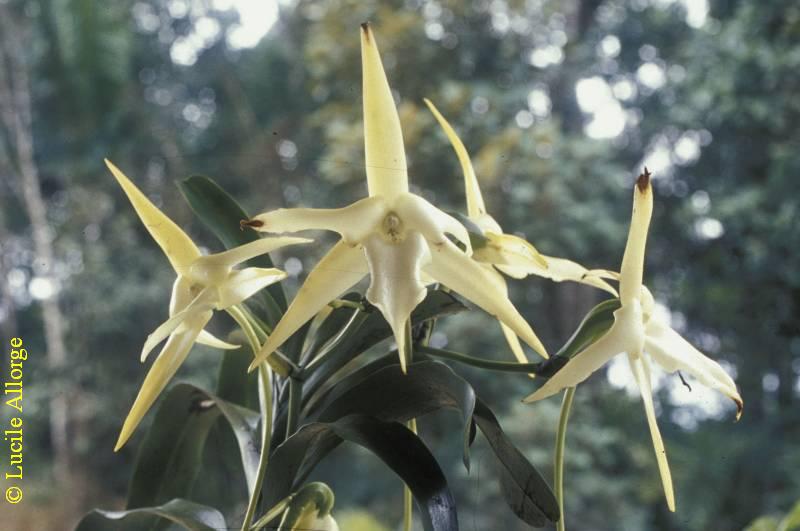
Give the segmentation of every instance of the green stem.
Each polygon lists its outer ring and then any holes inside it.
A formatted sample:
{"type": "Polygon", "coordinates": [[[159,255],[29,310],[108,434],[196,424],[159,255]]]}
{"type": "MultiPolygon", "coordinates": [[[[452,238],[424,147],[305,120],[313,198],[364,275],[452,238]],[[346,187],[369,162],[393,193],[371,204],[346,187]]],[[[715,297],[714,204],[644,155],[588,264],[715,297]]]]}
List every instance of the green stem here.
{"type": "Polygon", "coordinates": [[[259,458],[258,469],[253,489],[242,526],[242,531],[246,531],[250,529],[251,522],[255,514],[263,485],[269,458],[269,451],[271,443],[271,434],[273,421],[272,412],[272,394],[271,371],[265,362],[259,365],[259,378],[261,385],[259,396],[261,405],[263,422],[261,436],[261,450],[259,458]]]}
{"type": "Polygon", "coordinates": [[[239,306],[232,306],[226,310],[227,312],[234,320],[243,332],[248,340],[250,346],[255,356],[260,349],[261,345],[257,332],[246,315],[239,306]]]}
{"type": "Polygon", "coordinates": [[[564,394],[559,420],[556,439],[554,465],[554,479],[555,493],[559,507],[560,513],[560,517],[557,526],[557,531],[565,531],[564,497],[563,476],[563,470],[565,450],[566,433],[569,415],[576,387],[569,387],[564,394]]]}
{"type": "MultiPolygon", "coordinates": [[[[265,362],[259,365],[259,398],[262,419],[261,446],[257,475],[255,480],[242,526],[242,531],[249,531],[257,507],[265,475],[268,462],[273,420],[272,409],[272,376],[270,368],[265,362]]],[[[254,356],[259,352],[261,345],[254,327],[240,307],[231,307],[227,311],[235,320],[247,337],[254,356]]]]}
{"type": "MultiPolygon", "coordinates": [[[[412,494],[408,486],[404,484],[403,497],[403,531],[412,531],[413,515],[413,499],[412,494]]],[[[412,432],[417,433],[417,428],[416,419],[412,418],[407,422],[407,426],[412,432]]]]}
{"type": "Polygon", "coordinates": [[[257,333],[261,342],[263,343],[272,331],[272,328],[268,325],[255,314],[244,304],[237,305],[237,307],[247,318],[257,333]]]}
{"type": "Polygon", "coordinates": [[[342,299],[335,299],[327,304],[332,308],[350,308],[355,309],[361,311],[365,311],[365,305],[359,302],[342,299]]]}
{"type": "MultiPolygon", "coordinates": [[[[259,341],[259,335],[266,339],[267,335],[266,331],[257,323],[253,320],[253,316],[248,317],[248,312],[240,305],[225,309],[237,323],[247,336],[252,348],[255,343],[259,347],[254,352],[254,357],[260,350],[261,341],[259,341]]],[[[293,362],[277,350],[268,357],[266,361],[275,373],[283,377],[287,377],[291,375],[296,375],[300,373],[300,368],[293,362]]]]}
{"type": "Polygon", "coordinates": [[[255,523],[251,526],[250,531],[258,531],[263,528],[279,515],[286,510],[287,506],[292,502],[294,495],[290,495],[279,502],[264,515],[255,523]]]}
{"type": "Polygon", "coordinates": [[[496,361],[471,357],[467,355],[452,351],[434,348],[416,344],[415,348],[417,352],[466,364],[485,369],[505,372],[530,373],[539,373],[542,367],[542,363],[525,363],[496,361]]]}

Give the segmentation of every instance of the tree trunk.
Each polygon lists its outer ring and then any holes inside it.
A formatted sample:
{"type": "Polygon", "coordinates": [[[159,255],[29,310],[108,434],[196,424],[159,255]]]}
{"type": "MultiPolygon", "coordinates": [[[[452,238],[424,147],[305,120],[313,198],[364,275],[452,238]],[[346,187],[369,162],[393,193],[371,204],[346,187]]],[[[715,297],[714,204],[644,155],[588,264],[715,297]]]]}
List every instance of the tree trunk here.
{"type": "MultiPolygon", "coordinates": [[[[34,155],[30,88],[28,75],[21,45],[25,41],[20,28],[20,22],[8,6],[0,4],[0,32],[2,39],[0,50],[0,105],[7,146],[11,148],[9,155],[13,172],[18,175],[23,204],[30,221],[35,255],[33,269],[38,276],[53,279],[55,271],[52,235],[48,225],[45,202],[42,196],[38,169],[34,155]]],[[[71,453],[68,435],[69,416],[68,394],[62,386],[56,386],[50,398],[50,432],[54,461],[54,474],[57,481],[65,481],[69,478],[71,453]]],[[[61,375],[66,366],[67,356],[64,338],[65,334],[65,322],[59,306],[57,293],[41,301],[48,370],[53,375],[61,375]]]]}

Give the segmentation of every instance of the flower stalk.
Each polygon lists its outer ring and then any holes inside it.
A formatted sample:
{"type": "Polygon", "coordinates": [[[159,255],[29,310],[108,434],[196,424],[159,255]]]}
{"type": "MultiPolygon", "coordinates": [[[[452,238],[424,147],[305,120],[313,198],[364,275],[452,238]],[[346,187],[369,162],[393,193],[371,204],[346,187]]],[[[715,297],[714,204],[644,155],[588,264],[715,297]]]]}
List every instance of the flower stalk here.
{"type": "Polygon", "coordinates": [[[566,531],[564,504],[564,465],[566,434],[569,416],[576,388],[577,387],[569,387],[564,394],[560,413],[557,433],[556,437],[554,461],[554,485],[555,495],[558,502],[560,517],[557,523],[557,531],[566,531]]]}

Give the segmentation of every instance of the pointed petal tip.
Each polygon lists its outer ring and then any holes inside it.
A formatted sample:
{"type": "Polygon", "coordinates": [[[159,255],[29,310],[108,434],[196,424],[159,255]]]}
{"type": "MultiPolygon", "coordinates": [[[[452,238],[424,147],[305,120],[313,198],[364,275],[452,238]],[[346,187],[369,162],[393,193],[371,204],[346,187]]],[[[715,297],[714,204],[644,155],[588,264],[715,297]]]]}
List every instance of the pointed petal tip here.
{"type": "Polygon", "coordinates": [[[362,40],[362,44],[367,45],[371,45],[375,42],[372,34],[371,25],[368,21],[366,21],[360,24],[362,40]]]}
{"type": "Polygon", "coordinates": [[[651,178],[652,174],[649,171],[645,165],[643,172],[638,176],[636,181],[636,185],[640,192],[645,193],[650,186],[651,178]]]}
{"type": "Polygon", "coordinates": [[[255,218],[251,219],[240,220],[240,230],[244,231],[245,227],[250,228],[257,230],[261,229],[264,225],[264,222],[255,218]]]}
{"type": "Polygon", "coordinates": [[[737,409],[735,420],[737,422],[739,421],[743,413],[743,403],[742,399],[738,396],[734,397],[731,399],[735,402],[737,409]]]}
{"type": "Polygon", "coordinates": [[[539,392],[541,388],[540,389],[532,393],[526,397],[522,399],[522,403],[526,404],[530,404],[535,402],[541,399],[541,396],[539,392]]]}
{"type": "Polygon", "coordinates": [[[116,442],[114,447],[113,452],[118,452],[127,442],[131,434],[126,433],[123,425],[123,429],[120,434],[116,442]]]}

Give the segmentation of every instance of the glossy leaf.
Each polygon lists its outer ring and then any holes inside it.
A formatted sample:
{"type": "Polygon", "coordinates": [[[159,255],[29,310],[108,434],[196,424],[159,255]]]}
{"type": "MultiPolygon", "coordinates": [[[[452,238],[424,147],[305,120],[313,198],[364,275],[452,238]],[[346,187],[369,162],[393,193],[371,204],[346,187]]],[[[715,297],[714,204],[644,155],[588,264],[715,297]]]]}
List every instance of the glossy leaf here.
{"type": "MultiPolygon", "coordinates": [[[[357,310],[350,307],[338,307],[331,309],[330,313],[322,320],[313,332],[308,336],[303,354],[301,358],[301,365],[306,365],[311,362],[326,344],[340,334],[353,315],[357,310]]],[[[350,302],[367,304],[361,294],[354,292],[345,294],[340,299],[350,302]]]]}
{"type": "Polygon", "coordinates": [[[464,427],[463,458],[465,466],[469,469],[470,426],[476,399],[472,386],[457,375],[445,364],[433,360],[410,364],[407,375],[395,364],[379,369],[351,386],[349,379],[343,379],[331,395],[320,408],[320,412],[315,420],[329,422],[350,414],[358,413],[383,419],[404,422],[442,408],[459,409],[464,427]]]}
{"type": "Polygon", "coordinates": [[[319,462],[344,441],[348,441],[366,448],[386,463],[410,488],[419,508],[419,515],[426,531],[452,531],[458,529],[455,501],[448,487],[446,479],[434,457],[418,436],[399,423],[382,421],[370,416],[351,415],[330,423],[316,422],[303,426],[276,449],[271,458],[264,484],[265,489],[262,507],[269,508],[289,494],[301,484],[319,462]]]}
{"type": "Polygon", "coordinates": [[[590,310],[578,326],[573,334],[555,355],[570,358],[571,358],[601,337],[609,330],[614,321],[613,313],[621,307],[620,300],[615,298],[601,302],[590,310]]]}
{"type": "MultiPolygon", "coordinates": [[[[348,326],[348,330],[343,333],[337,342],[331,344],[320,354],[326,357],[318,369],[313,372],[307,379],[304,385],[304,402],[310,398],[323,382],[330,381],[331,377],[354,358],[379,342],[392,336],[392,331],[380,312],[373,311],[369,312],[360,312],[354,316],[348,326]]],[[[429,290],[425,299],[416,307],[411,316],[412,327],[426,320],[463,311],[467,308],[453,295],[441,290],[429,290]]]]}
{"type": "Polygon", "coordinates": [[[531,463],[511,441],[502,429],[496,417],[484,402],[478,398],[474,415],[475,422],[487,440],[498,460],[501,470],[500,476],[501,490],[508,505],[517,516],[530,525],[541,528],[549,522],[557,522],[560,516],[560,511],[554,495],[548,484],[531,463]]]}
{"type": "Polygon", "coordinates": [[[257,467],[259,444],[258,429],[259,413],[225,401],[193,385],[181,383],[170,389],[158,409],[155,417],[139,450],[129,490],[127,509],[156,506],[169,500],[188,496],[201,467],[203,452],[210,429],[221,414],[226,420],[236,437],[248,487],[252,488],[257,467]]]}
{"type": "MultiPolygon", "coordinates": [[[[248,374],[247,369],[252,359],[252,353],[248,347],[234,350],[224,351],[219,365],[216,390],[215,394],[221,399],[234,404],[255,409],[258,407],[257,388],[257,373],[248,374]]],[[[229,339],[243,345],[247,342],[243,333],[237,329],[229,339]]]]}
{"type": "Polygon", "coordinates": [[[173,499],[188,496],[198,473],[207,436],[211,427],[220,413],[206,395],[193,386],[181,383],[169,389],[159,405],[154,418],[139,448],[129,489],[126,509],[158,506],[173,499]]]}
{"type": "Polygon", "coordinates": [[[468,447],[474,437],[474,432],[470,433],[473,421],[485,436],[498,460],[501,470],[500,478],[503,495],[514,513],[528,524],[540,527],[559,518],[559,509],[555,498],[548,484],[535,468],[510,440],[489,408],[474,392],[470,384],[441,362],[421,361],[411,364],[407,375],[403,375],[399,365],[384,366],[385,361],[393,359],[391,354],[366,366],[340,381],[336,389],[324,402],[315,418],[321,421],[332,421],[342,416],[353,414],[373,415],[384,420],[405,421],[442,408],[460,409],[464,421],[465,463],[468,467],[468,447]]]}
{"type": "Polygon", "coordinates": [[[218,531],[228,529],[223,515],[219,511],[213,508],[182,499],[174,499],[160,506],[134,509],[123,511],[112,511],[94,510],[85,515],[74,531],[118,531],[122,528],[141,531],[149,528],[149,524],[154,517],[178,524],[190,531],[218,531]]]}

